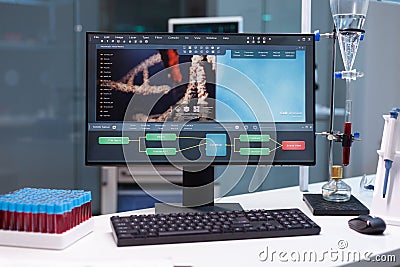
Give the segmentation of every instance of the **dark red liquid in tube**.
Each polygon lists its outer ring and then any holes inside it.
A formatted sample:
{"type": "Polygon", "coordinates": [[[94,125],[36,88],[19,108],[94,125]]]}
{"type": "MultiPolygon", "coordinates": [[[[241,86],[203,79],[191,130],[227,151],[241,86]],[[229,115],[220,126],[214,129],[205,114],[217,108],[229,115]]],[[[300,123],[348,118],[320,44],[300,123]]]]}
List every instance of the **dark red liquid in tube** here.
{"type": "Polygon", "coordinates": [[[15,202],[11,202],[9,203],[8,218],[8,229],[11,230],[16,230],[16,204],[15,202]]]}
{"type": "Polygon", "coordinates": [[[5,219],[5,217],[6,211],[4,211],[0,209],[0,229],[3,229],[4,225],[3,227],[3,222],[5,219]]]}
{"type": "Polygon", "coordinates": [[[56,214],[55,217],[54,227],[55,229],[55,233],[60,234],[64,232],[65,231],[64,214],[56,214]]]}
{"type": "Polygon", "coordinates": [[[25,214],[22,212],[15,212],[16,228],[17,231],[24,231],[24,220],[25,214]]]}
{"type": "Polygon", "coordinates": [[[72,209],[71,214],[71,228],[75,227],[77,224],[77,207],[76,207],[72,209]]]}
{"type": "Polygon", "coordinates": [[[33,230],[32,227],[33,214],[31,212],[27,212],[25,213],[24,222],[24,231],[29,232],[31,232],[33,230]]]}
{"type": "Polygon", "coordinates": [[[3,214],[1,224],[1,228],[5,230],[8,230],[9,228],[9,223],[10,213],[7,211],[3,211],[3,214]]]}
{"type": "Polygon", "coordinates": [[[54,220],[55,222],[55,214],[47,214],[47,232],[50,233],[55,233],[54,220]]]}
{"type": "Polygon", "coordinates": [[[9,211],[9,230],[16,230],[16,213],[15,211],[11,211],[10,213],[9,211]]]}

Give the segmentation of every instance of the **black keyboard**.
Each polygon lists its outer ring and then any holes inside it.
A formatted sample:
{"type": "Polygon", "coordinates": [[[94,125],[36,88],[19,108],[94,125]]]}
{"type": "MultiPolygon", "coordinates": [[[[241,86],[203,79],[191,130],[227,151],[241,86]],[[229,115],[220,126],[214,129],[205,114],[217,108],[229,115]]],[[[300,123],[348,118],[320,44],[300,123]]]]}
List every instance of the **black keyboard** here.
{"type": "Polygon", "coordinates": [[[309,218],[304,213],[298,209],[282,209],[280,210],[261,210],[231,211],[200,213],[187,213],[144,215],[135,215],[122,217],[118,216],[111,217],[111,222],[113,233],[117,246],[128,246],[196,242],[231,240],[262,238],[316,235],[320,233],[321,228],[309,218]]]}

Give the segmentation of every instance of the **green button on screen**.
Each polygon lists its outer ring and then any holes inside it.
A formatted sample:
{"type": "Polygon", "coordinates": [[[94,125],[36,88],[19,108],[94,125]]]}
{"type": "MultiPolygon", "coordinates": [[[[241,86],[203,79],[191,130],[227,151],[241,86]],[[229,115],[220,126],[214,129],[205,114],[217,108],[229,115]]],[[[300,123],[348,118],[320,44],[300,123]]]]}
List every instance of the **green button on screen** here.
{"type": "Polygon", "coordinates": [[[103,145],[125,145],[129,144],[129,137],[99,137],[98,140],[98,144],[103,145]]]}
{"type": "Polygon", "coordinates": [[[240,148],[240,155],[245,156],[259,155],[257,156],[265,155],[269,155],[270,153],[270,149],[268,148],[240,148]]]}
{"type": "Polygon", "coordinates": [[[269,142],[270,140],[270,136],[268,135],[240,135],[240,142],[269,142]]]}
{"type": "Polygon", "coordinates": [[[176,155],[176,148],[147,148],[146,150],[146,154],[150,156],[163,156],[176,155]]]}
{"type": "Polygon", "coordinates": [[[176,134],[161,134],[155,133],[157,134],[146,134],[146,141],[175,141],[177,138],[176,134]]]}

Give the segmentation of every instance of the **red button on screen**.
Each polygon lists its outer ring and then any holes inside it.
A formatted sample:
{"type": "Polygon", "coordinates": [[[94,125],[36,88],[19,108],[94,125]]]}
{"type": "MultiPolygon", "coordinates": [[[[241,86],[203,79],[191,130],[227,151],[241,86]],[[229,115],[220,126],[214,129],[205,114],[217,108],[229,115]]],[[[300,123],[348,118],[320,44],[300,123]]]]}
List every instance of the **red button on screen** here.
{"type": "Polygon", "coordinates": [[[305,141],[282,141],[282,150],[305,150],[305,141]]]}

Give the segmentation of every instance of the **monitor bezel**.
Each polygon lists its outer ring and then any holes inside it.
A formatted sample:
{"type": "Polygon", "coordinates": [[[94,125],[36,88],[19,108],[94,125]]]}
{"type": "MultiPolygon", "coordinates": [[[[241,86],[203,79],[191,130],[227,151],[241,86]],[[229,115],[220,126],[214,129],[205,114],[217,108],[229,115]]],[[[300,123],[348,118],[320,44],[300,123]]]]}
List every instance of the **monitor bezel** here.
{"type": "Polygon", "coordinates": [[[185,25],[207,24],[228,23],[237,23],[238,27],[238,32],[236,33],[243,33],[243,17],[239,16],[228,16],[224,17],[211,17],[179,18],[170,18],[168,21],[168,32],[173,33],[174,31],[174,26],[177,25],[182,25],[187,24],[185,25]]]}

